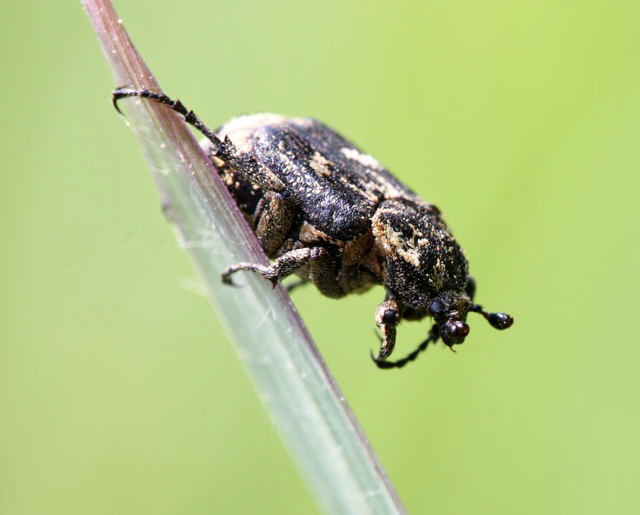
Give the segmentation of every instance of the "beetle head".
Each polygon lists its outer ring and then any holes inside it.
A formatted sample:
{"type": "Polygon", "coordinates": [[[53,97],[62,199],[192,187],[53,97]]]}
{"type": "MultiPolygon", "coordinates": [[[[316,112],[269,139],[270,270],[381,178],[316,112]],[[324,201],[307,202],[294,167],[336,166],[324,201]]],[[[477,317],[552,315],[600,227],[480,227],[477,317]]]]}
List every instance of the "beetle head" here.
{"type": "Polygon", "coordinates": [[[382,203],[373,218],[373,231],[378,251],[384,262],[384,282],[388,297],[396,300],[402,313],[401,318],[418,320],[431,315],[438,328],[438,332],[444,343],[449,346],[463,343],[470,330],[466,322],[468,312],[479,312],[494,328],[505,329],[513,323],[513,318],[503,313],[487,313],[478,305],[474,305],[475,282],[468,274],[468,265],[465,255],[436,210],[431,206],[405,200],[390,200],[382,203]]]}
{"type": "Polygon", "coordinates": [[[469,327],[466,322],[466,316],[468,311],[472,305],[469,299],[464,297],[456,298],[457,296],[448,292],[443,292],[430,302],[427,309],[429,315],[432,316],[439,329],[439,333],[444,343],[449,346],[463,343],[465,338],[469,333],[469,327]]]}
{"type": "Polygon", "coordinates": [[[453,345],[463,343],[470,330],[466,320],[468,312],[472,309],[473,305],[472,301],[466,293],[452,290],[448,290],[439,293],[429,301],[426,308],[420,309],[415,309],[410,307],[406,307],[403,313],[403,318],[410,320],[419,320],[428,316],[432,317],[438,329],[438,333],[446,345],[450,347],[453,345]]]}

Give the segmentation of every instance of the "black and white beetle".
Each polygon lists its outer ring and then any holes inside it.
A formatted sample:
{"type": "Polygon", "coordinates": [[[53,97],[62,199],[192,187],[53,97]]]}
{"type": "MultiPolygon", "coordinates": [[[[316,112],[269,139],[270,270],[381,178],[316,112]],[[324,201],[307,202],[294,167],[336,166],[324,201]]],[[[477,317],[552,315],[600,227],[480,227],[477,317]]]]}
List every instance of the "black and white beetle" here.
{"type": "Polygon", "coordinates": [[[248,263],[238,263],[224,271],[223,280],[231,285],[231,274],[241,270],[250,270],[275,283],[294,273],[302,279],[299,283],[312,282],[323,295],[337,299],[353,292],[364,292],[375,284],[382,284],[386,291],[385,299],[376,309],[375,322],[382,333],[378,357],[371,357],[379,368],[402,367],[440,337],[448,347],[463,343],[470,330],[465,320],[468,312],[479,312],[496,329],[506,329],[513,324],[512,316],[502,313],[488,313],[474,303],[475,281],[469,276],[467,259],[435,206],[424,201],[369,155],[364,153],[327,126],[310,118],[292,118],[271,114],[241,115],[213,132],[181,103],[159,93],[123,87],[113,91],[113,104],[118,111],[117,101],[126,97],[140,97],[154,100],[171,107],[208,139],[203,146],[254,232],[268,257],[275,260],[270,266],[248,263]],[[395,346],[396,328],[401,319],[420,320],[429,316],[435,321],[425,341],[414,351],[398,361],[387,361],[395,346]]]}

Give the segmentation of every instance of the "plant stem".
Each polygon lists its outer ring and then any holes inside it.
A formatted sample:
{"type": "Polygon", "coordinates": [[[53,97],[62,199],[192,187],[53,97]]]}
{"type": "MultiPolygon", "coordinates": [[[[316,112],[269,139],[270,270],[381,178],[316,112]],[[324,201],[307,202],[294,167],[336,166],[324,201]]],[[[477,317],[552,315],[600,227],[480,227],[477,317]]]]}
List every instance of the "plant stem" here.
{"type": "MultiPolygon", "coordinates": [[[[186,248],[205,283],[214,306],[271,417],[322,508],[328,513],[405,513],[404,508],[382,467],[285,291],[280,287],[273,289],[269,283],[250,274],[242,275],[246,287],[233,289],[221,283],[220,274],[228,265],[242,261],[267,264],[268,260],[215,170],[182,120],[167,107],[153,102],[134,99],[127,101],[128,117],[139,139],[181,243],[186,248]]],[[[82,0],[118,84],[161,91],[153,76],[136,51],[109,0],[82,0]]]]}

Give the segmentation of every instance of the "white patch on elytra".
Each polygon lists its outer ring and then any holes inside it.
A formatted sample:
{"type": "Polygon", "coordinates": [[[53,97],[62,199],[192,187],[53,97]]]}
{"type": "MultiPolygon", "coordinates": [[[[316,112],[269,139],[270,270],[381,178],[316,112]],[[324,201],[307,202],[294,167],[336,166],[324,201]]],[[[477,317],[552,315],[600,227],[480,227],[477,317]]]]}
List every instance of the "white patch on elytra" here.
{"type": "Polygon", "coordinates": [[[326,158],[316,151],[311,158],[309,164],[314,171],[319,174],[325,176],[331,176],[331,170],[329,167],[332,163],[326,159],[326,158]]]}
{"type": "Polygon", "coordinates": [[[339,151],[349,159],[354,160],[358,162],[364,166],[375,169],[382,169],[382,167],[378,161],[370,155],[359,152],[358,150],[354,148],[342,147],[339,151]]]}

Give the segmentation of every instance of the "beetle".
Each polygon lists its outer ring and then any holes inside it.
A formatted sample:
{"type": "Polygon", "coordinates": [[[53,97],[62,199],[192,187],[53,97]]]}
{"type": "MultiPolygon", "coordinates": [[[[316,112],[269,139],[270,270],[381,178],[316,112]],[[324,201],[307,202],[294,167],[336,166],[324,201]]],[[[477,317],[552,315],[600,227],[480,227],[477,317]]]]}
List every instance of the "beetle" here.
{"type": "Polygon", "coordinates": [[[425,201],[398,180],[377,161],[327,126],[311,118],[292,118],[271,114],[256,114],[237,117],[213,131],[179,101],[151,90],[122,87],[113,91],[113,105],[119,113],[118,100],[128,97],[140,97],[166,104],[206,137],[203,147],[273,264],[238,263],[226,269],[221,279],[232,285],[231,275],[242,270],[252,271],[276,284],[295,272],[303,283],[313,283],[322,295],[333,298],[366,291],[375,284],[383,285],[386,293],[375,314],[375,322],[381,334],[379,353],[370,357],[380,369],[399,368],[414,360],[429,345],[440,339],[450,348],[464,342],[469,332],[467,313],[479,313],[496,329],[506,329],[514,323],[512,316],[499,312],[489,313],[473,302],[476,282],[468,273],[467,259],[436,206],[425,201]],[[425,340],[410,354],[396,361],[387,360],[395,347],[397,326],[401,320],[421,320],[428,317],[434,321],[425,340]]]}

